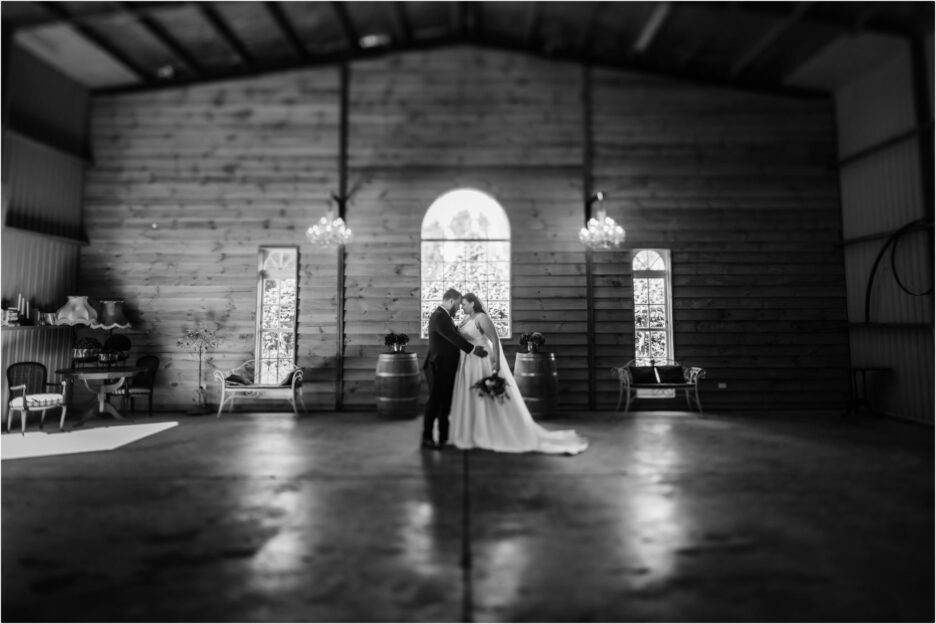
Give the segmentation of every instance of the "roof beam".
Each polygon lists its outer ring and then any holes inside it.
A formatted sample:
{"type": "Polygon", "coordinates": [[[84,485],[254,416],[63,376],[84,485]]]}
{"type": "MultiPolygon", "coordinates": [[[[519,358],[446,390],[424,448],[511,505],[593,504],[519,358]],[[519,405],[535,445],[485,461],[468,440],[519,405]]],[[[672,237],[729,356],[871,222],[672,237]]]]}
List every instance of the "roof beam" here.
{"type": "Polygon", "coordinates": [[[403,45],[409,45],[412,41],[413,37],[412,30],[406,11],[405,2],[399,1],[395,1],[391,3],[393,17],[400,40],[403,45]]]}
{"type": "Polygon", "coordinates": [[[209,23],[215,31],[237,55],[242,63],[249,67],[254,66],[254,58],[245,45],[236,34],[227,22],[215,8],[212,3],[198,2],[196,4],[201,14],[209,23]]]}
{"type": "Polygon", "coordinates": [[[607,2],[593,2],[585,27],[582,32],[578,47],[582,55],[586,59],[590,57],[599,20],[607,5],[607,2]]]}
{"type": "Polygon", "coordinates": [[[274,1],[268,1],[263,3],[279,29],[286,38],[299,58],[304,59],[308,59],[310,55],[293,26],[288,17],[283,10],[280,2],[274,1]]]}
{"type": "MultiPolygon", "coordinates": [[[[816,4],[808,19],[802,21],[815,25],[821,25],[838,29],[844,32],[871,32],[908,37],[915,33],[916,24],[922,21],[931,24],[934,18],[934,2],[917,2],[903,3],[913,6],[915,18],[910,18],[912,23],[888,17],[874,5],[863,9],[856,19],[852,11],[849,16],[841,16],[823,10],[827,4],[829,10],[834,11],[836,2],[826,3],[822,2],[816,4]]],[[[787,3],[761,2],[698,2],[691,0],[680,4],[716,11],[728,9],[750,14],[779,19],[790,16],[787,3]]]]}
{"type": "MultiPolygon", "coordinates": [[[[38,15],[13,19],[8,19],[4,15],[4,21],[8,28],[17,29],[47,25],[59,22],[63,19],[75,19],[75,15],[68,18],[61,18],[56,14],[45,16],[38,15]]],[[[120,14],[110,2],[85,2],[79,17],[83,19],[90,18],[108,17],[120,14]]],[[[134,0],[133,4],[140,9],[166,7],[166,1],[134,0]]],[[[42,5],[38,1],[36,5],[42,5]]]]}
{"type": "Polygon", "coordinates": [[[59,20],[66,22],[91,43],[105,52],[122,65],[143,82],[150,83],[154,81],[153,75],[130,58],[121,50],[99,35],[92,29],[83,23],[75,16],[70,13],[64,8],[63,3],[48,1],[36,3],[59,20]]]}
{"type": "Polygon", "coordinates": [[[662,29],[671,14],[672,7],[670,2],[660,2],[655,7],[653,11],[645,23],[642,30],[632,46],[631,53],[641,54],[651,46],[654,40],[662,29]]]}
{"type": "Polygon", "coordinates": [[[359,39],[351,19],[343,2],[334,1],[330,3],[337,18],[349,48],[353,53],[360,49],[359,39]]]}
{"type": "Polygon", "coordinates": [[[534,46],[537,42],[537,38],[542,15],[542,3],[538,1],[529,3],[526,23],[524,31],[524,41],[527,46],[534,46]]]}
{"type": "Polygon", "coordinates": [[[743,71],[762,53],[799,21],[812,6],[812,2],[798,2],[791,14],[768,30],[731,68],[729,72],[730,77],[735,77],[743,71]]]}
{"type": "Polygon", "coordinates": [[[145,29],[174,55],[189,67],[193,74],[200,76],[204,71],[202,66],[162,24],[139,7],[143,3],[134,2],[120,2],[119,6],[127,13],[133,16],[145,29]]]}

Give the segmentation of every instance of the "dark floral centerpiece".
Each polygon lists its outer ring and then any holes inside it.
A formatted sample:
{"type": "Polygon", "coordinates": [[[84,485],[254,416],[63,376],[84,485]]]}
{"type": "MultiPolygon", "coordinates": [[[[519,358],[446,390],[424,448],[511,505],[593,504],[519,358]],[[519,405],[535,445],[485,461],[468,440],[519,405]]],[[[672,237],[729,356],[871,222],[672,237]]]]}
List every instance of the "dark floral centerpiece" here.
{"type": "Polygon", "coordinates": [[[177,342],[178,346],[187,348],[198,356],[198,387],[195,392],[194,401],[195,405],[188,413],[193,414],[202,414],[210,411],[207,405],[207,393],[205,388],[202,384],[202,374],[204,354],[220,344],[220,339],[216,336],[217,330],[199,328],[186,330],[181,338],[177,342]]]}
{"type": "Polygon", "coordinates": [[[385,335],[385,346],[391,349],[392,352],[401,352],[405,351],[405,346],[409,341],[409,336],[404,333],[395,333],[392,331],[385,335]]]}
{"type": "Polygon", "coordinates": [[[545,344],[545,338],[542,333],[533,331],[535,332],[524,333],[520,335],[519,344],[526,347],[528,352],[539,352],[539,347],[545,344]]]}
{"type": "Polygon", "coordinates": [[[81,337],[76,343],[73,349],[73,359],[80,361],[88,361],[96,359],[101,352],[102,346],[100,341],[92,337],[81,337]]]}
{"type": "Polygon", "coordinates": [[[482,397],[488,397],[501,402],[510,399],[506,386],[506,380],[495,372],[491,375],[483,378],[471,387],[478,391],[478,395],[482,397]]]}

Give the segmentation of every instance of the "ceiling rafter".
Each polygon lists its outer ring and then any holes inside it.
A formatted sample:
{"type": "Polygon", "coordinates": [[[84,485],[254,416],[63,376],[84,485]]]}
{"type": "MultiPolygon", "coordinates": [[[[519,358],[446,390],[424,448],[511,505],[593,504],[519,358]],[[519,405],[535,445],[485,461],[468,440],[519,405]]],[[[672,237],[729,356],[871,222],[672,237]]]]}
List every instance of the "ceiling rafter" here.
{"type": "Polygon", "coordinates": [[[636,54],[643,54],[652,44],[664,27],[672,12],[672,6],[670,2],[660,2],[654,8],[631,47],[631,53],[636,54]]]}
{"type": "Polygon", "coordinates": [[[175,56],[179,59],[197,76],[201,76],[205,69],[174,36],[157,20],[145,12],[138,2],[120,2],[119,5],[127,14],[131,15],[155,38],[175,56]]]}
{"type": "Polygon", "coordinates": [[[406,11],[405,2],[399,1],[395,1],[391,3],[393,19],[395,23],[398,34],[403,45],[408,45],[412,42],[413,38],[412,28],[406,11]]]}
{"type": "Polygon", "coordinates": [[[343,2],[334,1],[329,3],[333,9],[349,48],[353,52],[357,52],[361,48],[358,35],[346,7],[343,2]]]}
{"type": "MultiPolygon", "coordinates": [[[[858,16],[842,17],[819,9],[828,4],[826,8],[834,10],[838,2],[818,3],[808,18],[800,21],[817,26],[826,26],[846,32],[854,32],[859,31],[910,37],[914,34],[917,23],[922,19],[932,24],[934,17],[934,2],[914,2],[916,17],[908,22],[886,16],[882,13],[880,8],[873,5],[862,10],[858,16]]],[[[688,1],[681,5],[700,7],[710,11],[715,11],[729,9],[733,11],[777,19],[782,19],[790,16],[789,3],[760,2],[722,3],[688,1]]]]}
{"type": "Polygon", "coordinates": [[[280,2],[274,1],[265,1],[264,5],[273,20],[276,24],[279,30],[289,42],[292,48],[299,58],[306,59],[310,57],[310,55],[292,24],[289,18],[282,9],[280,2]]]}
{"type": "Polygon", "coordinates": [[[581,52],[583,58],[588,59],[591,55],[598,24],[601,16],[604,12],[607,5],[607,2],[594,2],[591,6],[591,10],[587,19],[585,28],[583,30],[579,41],[578,48],[581,52]]]}
{"type": "Polygon", "coordinates": [[[207,20],[214,30],[236,54],[240,62],[249,67],[254,66],[255,60],[250,52],[228,23],[211,3],[201,2],[197,2],[196,4],[201,15],[207,20]]]}
{"type": "Polygon", "coordinates": [[[137,63],[121,50],[99,35],[92,29],[66,10],[61,3],[49,1],[35,3],[60,20],[72,26],[77,32],[92,44],[100,49],[126,68],[139,79],[146,83],[154,82],[154,75],[137,63]]]}
{"type": "Polygon", "coordinates": [[[531,47],[536,45],[538,38],[540,25],[542,18],[542,3],[538,1],[533,1],[529,5],[526,22],[524,30],[524,36],[523,40],[526,45],[531,47]]]}
{"type": "Polygon", "coordinates": [[[778,40],[781,36],[789,31],[812,7],[813,2],[798,2],[790,15],[772,27],[746,52],[742,56],[729,70],[729,77],[735,77],[750,66],[760,55],[778,40]]]}

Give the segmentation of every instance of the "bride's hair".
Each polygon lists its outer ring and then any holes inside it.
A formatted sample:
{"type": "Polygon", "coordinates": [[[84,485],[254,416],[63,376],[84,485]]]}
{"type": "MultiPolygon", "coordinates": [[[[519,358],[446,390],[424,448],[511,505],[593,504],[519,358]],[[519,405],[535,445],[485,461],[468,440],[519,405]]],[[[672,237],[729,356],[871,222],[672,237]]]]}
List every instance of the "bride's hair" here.
{"type": "Polygon", "coordinates": [[[475,311],[481,313],[485,313],[483,306],[479,298],[473,293],[468,293],[463,296],[463,300],[466,300],[472,303],[475,311]]]}

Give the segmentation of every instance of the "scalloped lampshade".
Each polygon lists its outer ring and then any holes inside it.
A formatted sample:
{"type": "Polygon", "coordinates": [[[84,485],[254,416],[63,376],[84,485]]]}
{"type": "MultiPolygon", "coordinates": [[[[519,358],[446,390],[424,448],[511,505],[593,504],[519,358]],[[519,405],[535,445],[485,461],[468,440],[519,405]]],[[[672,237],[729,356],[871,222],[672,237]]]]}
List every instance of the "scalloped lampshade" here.
{"type": "Polygon", "coordinates": [[[131,325],[124,315],[123,306],[123,300],[101,300],[103,310],[99,320],[91,325],[94,327],[109,330],[117,328],[125,329],[131,327],[131,325]]]}

